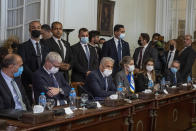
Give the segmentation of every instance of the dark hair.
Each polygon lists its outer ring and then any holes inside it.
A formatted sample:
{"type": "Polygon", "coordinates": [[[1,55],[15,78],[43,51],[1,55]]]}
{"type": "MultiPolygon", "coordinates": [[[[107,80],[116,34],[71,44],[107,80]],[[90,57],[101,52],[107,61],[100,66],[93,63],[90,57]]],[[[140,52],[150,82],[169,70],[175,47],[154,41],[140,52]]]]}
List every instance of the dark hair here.
{"type": "Polygon", "coordinates": [[[100,35],[100,32],[95,30],[93,30],[89,32],[89,40],[91,43],[92,38],[100,35]]]}
{"type": "Polygon", "coordinates": [[[141,37],[144,38],[142,39],[147,41],[147,43],[148,43],[150,39],[149,35],[146,33],[141,33],[141,37]]]}
{"type": "Polygon", "coordinates": [[[105,40],[105,38],[100,38],[100,40],[105,40]]]}
{"type": "Polygon", "coordinates": [[[158,33],[154,33],[152,37],[152,39],[157,36],[159,37],[162,36],[158,33]]]}
{"type": "Polygon", "coordinates": [[[6,68],[10,65],[15,64],[13,65],[17,64],[16,57],[16,55],[14,54],[10,55],[9,56],[7,55],[4,57],[2,62],[1,63],[1,68],[6,68]]]}
{"type": "MultiPolygon", "coordinates": [[[[146,66],[148,62],[153,62],[155,68],[155,64],[155,63],[153,59],[151,58],[149,58],[144,62],[143,67],[142,69],[144,74],[147,74],[146,66]]],[[[155,83],[156,80],[155,69],[152,71],[152,78],[155,83]]]]}
{"type": "Polygon", "coordinates": [[[51,30],[50,25],[46,24],[44,24],[41,26],[41,30],[42,29],[46,31],[50,31],[51,30]]]}
{"type": "Polygon", "coordinates": [[[124,25],[118,24],[114,26],[114,32],[115,32],[120,30],[120,28],[124,28],[124,25]]]}
{"type": "Polygon", "coordinates": [[[56,21],[52,23],[51,28],[53,29],[56,24],[60,24],[62,27],[62,23],[57,21],[56,21]]]}
{"type": "Polygon", "coordinates": [[[79,34],[82,32],[88,32],[88,29],[86,28],[80,28],[79,30],[79,34]]]}
{"type": "Polygon", "coordinates": [[[128,64],[133,60],[134,62],[134,59],[130,56],[124,56],[120,63],[120,65],[123,69],[124,68],[124,64],[128,64]]]}
{"type": "Polygon", "coordinates": [[[1,64],[4,58],[8,53],[8,49],[4,47],[0,47],[0,64],[1,64]]]}

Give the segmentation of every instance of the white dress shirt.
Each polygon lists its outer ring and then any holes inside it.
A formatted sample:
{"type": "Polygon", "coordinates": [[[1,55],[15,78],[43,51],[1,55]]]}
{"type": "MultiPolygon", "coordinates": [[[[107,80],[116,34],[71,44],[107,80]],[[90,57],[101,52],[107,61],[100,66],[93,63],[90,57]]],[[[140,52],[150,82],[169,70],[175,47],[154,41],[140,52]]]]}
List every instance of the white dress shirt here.
{"type": "Polygon", "coordinates": [[[59,39],[63,47],[64,53],[64,59],[66,56],[66,47],[64,46],[64,42],[60,39],[57,38],[53,36],[52,38],[53,38],[61,50],[61,48],[58,41],[59,39]]]}

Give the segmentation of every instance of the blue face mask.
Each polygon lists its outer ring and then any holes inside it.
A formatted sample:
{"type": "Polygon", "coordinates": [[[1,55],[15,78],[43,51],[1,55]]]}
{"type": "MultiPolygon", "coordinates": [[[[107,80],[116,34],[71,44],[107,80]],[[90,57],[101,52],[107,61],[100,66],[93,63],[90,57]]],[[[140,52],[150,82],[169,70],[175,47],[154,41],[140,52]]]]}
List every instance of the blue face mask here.
{"type": "Polygon", "coordinates": [[[18,77],[22,75],[23,70],[23,66],[19,67],[17,72],[15,74],[14,72],[14,77],[18,77]]]}
{"type": "Polygon", "coordinates": [[[81,43],[86,44],[89,42],[89,38],[87,37],[81,37],[81,43]]]}
{"type": "Polygon", "coordinates": [[[173,67],[170,68],[170,69],[172,73],[175,73],[173,74],[177,73],[178,69],[173,67]]]}
{"type": "Polygon", "coordinates": [[[121,33],[120,35],[120,39],[124,39],[125,35],[125,33],[121,33]]]}

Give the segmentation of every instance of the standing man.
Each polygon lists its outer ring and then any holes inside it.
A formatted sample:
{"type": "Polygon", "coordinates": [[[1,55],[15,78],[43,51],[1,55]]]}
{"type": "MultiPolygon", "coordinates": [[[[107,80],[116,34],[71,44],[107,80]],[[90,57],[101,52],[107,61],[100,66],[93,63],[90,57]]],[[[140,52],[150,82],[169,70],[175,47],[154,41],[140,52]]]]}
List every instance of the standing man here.
{"type": "Polygon", "coordinates": [[[99,34],[101,34],[97,31],[93,30],[89,32],[89,39],[90,43],[89,43],[95,50],[97,58],[95,59],[98,59],[100,62],[101,52],[101,48],[98,46],[99,42],[99,34]]]}
{"type": "Polygon", "coordinates": [[[47,24],[43,24],[41,27],[41,35],[43,40],[44,40],[48,39],[52,37],[51,29],[49,25],[47,24]]]}
{"type": "Polygon", "coordinates": [[[9,54],[5,56],[1,64],[0,81],[0,109],[10,109],[27,110],[31,110],[31,106],[30,105],[24,89],[22,85],[22,83],[20,79],[20,75],[22,74],[23,70],[23,63],[22,59],[19,55],[13,54],[9,54]]]}
{"type": "Polygon", "coordinates": [[[32,102],[32,73],[34,72],[42,66],[44,62],[46,56],[48,52],[48,49],[43,42],[44,41],[40,41],[40,37],[41,25],[39,21],[31,21],[29,25],[29,31],[31,35],[31,37],[28,41],[24,42],[20,47],[19,45],[18,54],[22,57],[24,69],[24,73],[22,75],[22,81],[30,101],[31,104],[32,102]]]}
{"type": "Polygon", "coordinates": [[[184,47],[185,48],[180,51],[178,56],[177,59],[178,60],[180,61],[180,65],[181,65],[179,72],[180,72],[182,76],[182,80],[183,82],[187,82],[188,75],[189,76],[193,75],[192,74],[192,66],[194,63],[196,57],[196,53],[192,47],[191,45],[192,43],[192,36],[190,35],[185,35],[184,47]]]}
{"type": "Polygon", "coordinates": [[[56,52],[60,54],[62,58],[62,62],[63,61],[60,67],[60,71],[63,72],[64,75],[66,80],[69,81],[68,72],[71,67],[72,63],[72,53],[71,48],[69,42],[66,41],[61,38],[63,34],[63,27],[62,23],[61,23],[57,21],[55,22],[53,22],[51,26],[52,30],[51,29],[53,36],[49,39],[47,40],[47,44],[49,47],[50,53],[51,51],[56,52]]]}
{"type": "Polygon", "coordinates": [[[97,69],[98,67],[98,61],[96,57],[96,53],[94,48],[92,46],[88,45],[89,41],[89,34],[87,29],[86,28],[82,28],[79,30],[79,34],[78,36],[80,40],[81,41],[77,43],[70,48],[72,48],[74,63],[72,69],[72,76],[71,81],[74,82],[85,82],[86,78],[87,75],[92,71],[97,69]]]}
{"type": "Polygon", "coordinates": [[[143,65],[143,64],[147,59],[152,58],[155,62],[155,69],[156,67],[156,63],[158,55],[158,53],[156,49],[152,48],[150,44],[149,43],[150,38],[148,34],[146,33],[141,33],[139,38],[138,43],[140,47],[136,48],[133,56],[135,65],[136,66],[136,70],[138,71],[142,69],[143,65]]]}
{"type": "Polygon", "coordinates": [[[115,24],[114,31],[114,38],[111,39],[103,44],[102,51],[102,57],[110,57],[115,60],[113,71],[113,76],[115,76],[115,75],[119,70],[120,72],[120,68],[119,63],[124,56],[130,56],[130,52],[129,45],[126,41],[123,40],[125,36],[125,29],[123,25],[117,24],[116,26],[115,24]]]}

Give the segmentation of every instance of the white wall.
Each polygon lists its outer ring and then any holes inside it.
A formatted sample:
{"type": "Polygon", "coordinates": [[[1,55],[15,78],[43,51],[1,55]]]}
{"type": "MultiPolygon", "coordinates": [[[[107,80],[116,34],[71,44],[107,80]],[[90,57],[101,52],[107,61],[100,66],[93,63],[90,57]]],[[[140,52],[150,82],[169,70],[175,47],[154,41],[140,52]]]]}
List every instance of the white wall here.
{"type": "MultiPolygon", "coordinates": [[[[150,34],[151,35],[154,33],[155,29],[155,22],[156,0],[113,0],[116,1],[116,2],[114,14],[114,25],[117,24],[121,24],[125,25],[126,33],[126,35],[125,40],[129,42],[131,50],[131,54],[133,54],[133,49],[138,46],[137,45],[137,41],[140,33],[142,32],[146,32],[150,34]]],[[[51,23],[56,20],[57,20],[63,23],[65,29],[66,28],[73,28],[76,30],[70,34],[70,44],[74,44],[78,42],[78,31],[81,27],[85,27],[89,29],[90,30],[97,29],[97,0],[58,0],[58,2],[55,0],[51,0],[50,6],[51,8],[50,23],[51,23]]],[[[109,36],[105,38],[109,39],[109,36]]]]}

